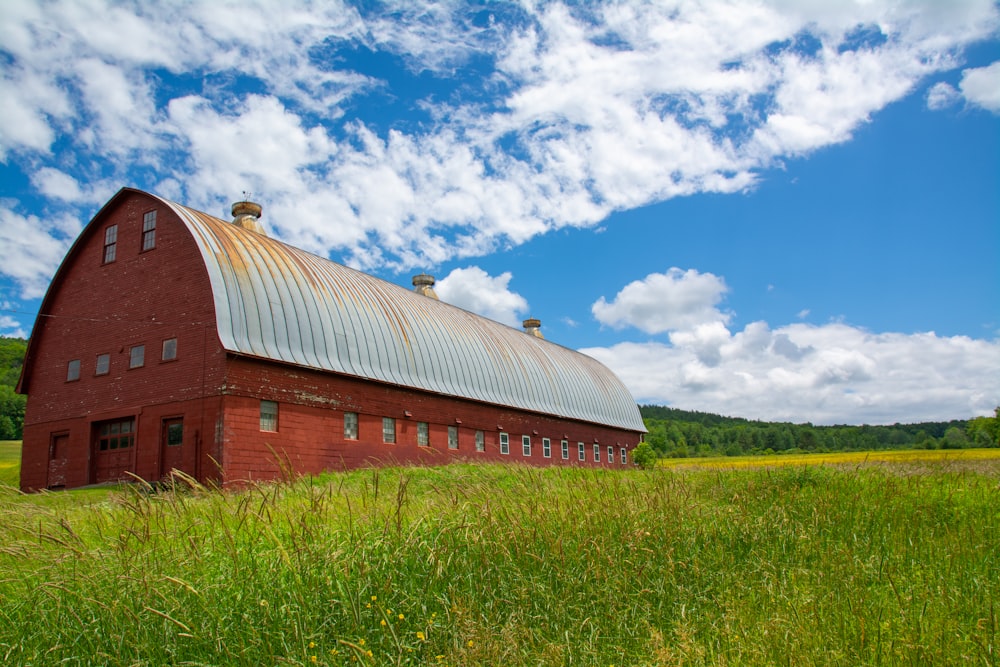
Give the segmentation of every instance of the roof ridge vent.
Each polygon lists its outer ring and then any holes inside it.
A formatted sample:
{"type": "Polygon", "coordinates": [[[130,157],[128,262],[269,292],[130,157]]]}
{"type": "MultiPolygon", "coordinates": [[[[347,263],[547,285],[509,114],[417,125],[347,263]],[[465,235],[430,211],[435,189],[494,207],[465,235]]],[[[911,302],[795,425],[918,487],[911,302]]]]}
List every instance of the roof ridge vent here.
{"type": "Polygon", "coordinates": [[[257,203],[245,200],[234,203],[231,208],[231,212],[233,216],[232,224],[234,225],[266,236],[264,229],[259,220],[262,213],[262,206],[257,203]]]}
{"type": "Polygon", "coordinates": [[[439,300],[437,295],[433,288],[436,282],[435,278],[431,275],[424,273],[413,276],[412,281],[416,293],[438,300],[439,300]]]}
{"type": "Polygon", "coordinates": [[[522,325],[524,329],[525,333],[543,339],[544,337],[540,330],[541,322],[538,318],[529,318],[522,321],[522,325]]]}

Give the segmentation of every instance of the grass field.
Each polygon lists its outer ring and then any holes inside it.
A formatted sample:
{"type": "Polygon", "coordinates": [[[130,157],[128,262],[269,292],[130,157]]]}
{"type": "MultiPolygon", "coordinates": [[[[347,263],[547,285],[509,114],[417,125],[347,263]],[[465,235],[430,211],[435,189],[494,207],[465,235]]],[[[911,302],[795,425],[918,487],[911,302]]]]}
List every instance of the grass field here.
{"type": "Polygon", "coordinates": [[[0,655],[2,664],[213,665],[795,665],[998,664],[1000,582],[1000,459],[963,456],[961,460],[839,461],[739,468],[710,467],[614,471],[462,465],[353,471],[226,493],[181,483],[175,492],[151,494],[136,486],[81,497],[72,492],[25,497],[11,489],[0,493],[0,655]]]}

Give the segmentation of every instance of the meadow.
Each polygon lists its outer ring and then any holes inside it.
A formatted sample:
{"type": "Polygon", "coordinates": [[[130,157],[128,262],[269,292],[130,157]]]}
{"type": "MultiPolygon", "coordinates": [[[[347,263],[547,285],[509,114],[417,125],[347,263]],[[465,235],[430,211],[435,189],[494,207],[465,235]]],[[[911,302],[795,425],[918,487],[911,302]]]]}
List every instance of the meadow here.
{"type": "Polygon", "coordinates": [[[699,467],[614,470],[479,465],[368,469],[225,491],[207,489],[178,476],[172,489],[155,491],[141,484],[27,496],[0,486],[0,663],[15,665],[797,665],[997,664],[1000,577],[1000,458],[952,452],[949,458],[768,463],[758,456],[753,467],[722,467],[724,461],[699,460],[699,467]]]}

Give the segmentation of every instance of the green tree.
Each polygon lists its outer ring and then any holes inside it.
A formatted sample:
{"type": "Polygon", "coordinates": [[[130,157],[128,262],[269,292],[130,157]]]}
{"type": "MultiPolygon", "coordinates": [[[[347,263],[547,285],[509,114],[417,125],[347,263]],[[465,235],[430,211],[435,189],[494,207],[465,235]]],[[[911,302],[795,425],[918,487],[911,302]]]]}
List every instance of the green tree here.
{"type": "Polygon", "coordinates": [[[652,446],[647,442],[643,441],[636,446],[632,453],[632,459],[634,464],[643,469],[655,466],[658,457],[652,446]]]}

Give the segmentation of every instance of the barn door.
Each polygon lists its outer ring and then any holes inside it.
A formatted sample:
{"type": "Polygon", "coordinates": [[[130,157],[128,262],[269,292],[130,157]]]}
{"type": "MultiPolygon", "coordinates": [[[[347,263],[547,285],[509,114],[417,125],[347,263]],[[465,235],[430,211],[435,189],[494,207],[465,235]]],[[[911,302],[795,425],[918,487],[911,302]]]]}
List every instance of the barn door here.
{"type": "Polygon", "coordinates": [[[183,420],[182,418],[163,419],[161,430],[161,479],[168,477],[171,470],[184,470],[185,450],[183,420]]]}
{"type": "Polygon", "coordinates": [[[133,472],[133,461],[135,445],[135,418],[127,418],[95,424],[94,439],[94,454],[93,483],[99,483],[113,481],[117,481],[126,477],[126,473],[133,472]]]}
{"type": "Polygon", "coordinates": [[[66,472],[68,464],[68,453],[69,433],[62,433],[60,434],[53,434],[50,441],[48,470],[47,481],[47,488],[60,488],[65,486],[66,482],[66,472]]]}

